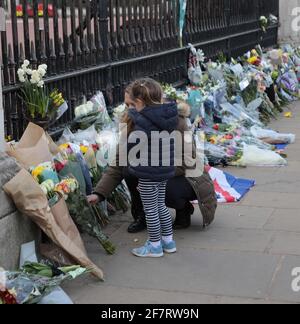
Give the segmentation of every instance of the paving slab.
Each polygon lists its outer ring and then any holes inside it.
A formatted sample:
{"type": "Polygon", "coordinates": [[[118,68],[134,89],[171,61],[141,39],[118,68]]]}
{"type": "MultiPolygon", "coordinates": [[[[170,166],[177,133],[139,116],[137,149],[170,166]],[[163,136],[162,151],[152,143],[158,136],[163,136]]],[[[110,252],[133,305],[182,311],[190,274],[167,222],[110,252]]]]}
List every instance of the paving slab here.
{"type": "Polygon", "coordinates": [[[244,206],[262,207],[275,208],[296,209],[298,208],[299,204],[299,194],[295,193],[289,193],[267,192],[259,192],[258,190],[249,192],[246,198],[242,201],[241,205],[244,206]]]}
{"type": "Polygon", "coordinates": [[[300,303],[300,257],[290,256],[285,257],[277,274],[275,278],[269,294],[270,298],[275,300],[279,300],[287,302],[291,302],[300,303]],[[294,276],[293,274],[293,270],[295,270],[294,276]],[[299,268],[296,270],[294,269],[299,268]]]}
{"type": "Polygon", "coordinates": [[[147,304],[151,305],[167,303],[177,305],[182,304],[184,298],[186,304],[215,304],[219,302],[220,297],[213,296],[196,293],[171,292],[160,290],[145,289],[125,288],[114,286],[101,286],[101,293],[99,293],[100,287],[95,285],[89,287],[89,289],[81,290],[76,290],[73,295],[73,300],[75,303],[88,304],[105,304],[109,305],[114,304],[147,304]]]}
{"type": "MultiPolygon", "coordinates": [[[[226,205],[228,204],[220,204],[217,212],[215,220],[212,227],[218,227],[247,229],[262,229],[267,222],[270,216],[273,214],[274,210],[273,208],[263,208],[243,206],[238,205],[234,204],[226,205]]],[[[198,225],[202,225],[200,214],[199,217],[194,216],[192,220],[192,224],[198,225]]]]}
{"type": "Polygon", "coordinates": [[[274,235],[268,248],[269,253],[275,254],[286,255],[293,255],[300,256],[300,233],[286,232],[276,232],[274,235]]]}
{"type": "MultiPolygon", "coordinates": [[[[203,230],[202,226],[193,226],[186,230],[175,231],[174,235],[177,242],[178,249],[184,251],[184,248],[189,247],[201,249],[218,250],[224,250],[252,252],[263,252],[269,244],[273,235],[271,231],[265,231],[257,229],[233,229],[214,226],[208,229],[203,230]]],[[[131,246],[133,241],[138,240],[138,244],[143,244],[147,239],[147,233],[145,232],[133,235],[126,233],[123,228],[121,228],[111,236],[111,239],[118,244],[122,243],[122,247],[126,245],[131,246]]]]}
{"type": "MultiPolygon", "coordinates": [[[[108,277],[103,285],[111,285],[126,288],[161,290],[178,293],[183,292],[198,293],[206,295],[242,297],[255,298],[264,298],[267,296],[268,288],[274,272],[280,259],[280,256],[266,255],[259,253],[244,253],[233,251],[210,251],[187,247],[179,253],[175,255],[168,255],[161,259],[139,259],[132,256],[127,246],[122,246],[114,257],[104,257],[98,258],[96,254],[91,255],[93,262],[100,263],[108,277]]],[[[131,249],[136,245],[132,244],[131,249]]]]}
{"type": "Polygon", "coordinates": [[[264,224],[264,229],[268,230],[277,231],[283,231],[296,232],[300,233],[300,216],[299,209],[292,209],[288,212],[284,209],[276,209],[272,214],[265,225],[264,224]]]}

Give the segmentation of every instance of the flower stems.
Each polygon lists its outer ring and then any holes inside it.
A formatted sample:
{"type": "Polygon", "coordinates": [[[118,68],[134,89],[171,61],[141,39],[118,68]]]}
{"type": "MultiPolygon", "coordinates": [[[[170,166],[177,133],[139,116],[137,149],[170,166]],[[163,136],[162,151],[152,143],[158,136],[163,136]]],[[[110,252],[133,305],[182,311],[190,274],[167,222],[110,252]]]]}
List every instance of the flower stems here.
{"type": "Polygon", "coordinates": [[[95,208],[88,203],[85,196],[78,191],[70,195],[67,201],[70,213],[73,219],[80,229],[84,232],[91,236],[96,238],[100,243],[108,254],[115,254],[115,249],[114,245],[110,242],[108,238],[103,232],[100,226],[99,221],[99,217],[103,222],[103,214],[100,215],[99,211],[100,209],[95,208]]]}

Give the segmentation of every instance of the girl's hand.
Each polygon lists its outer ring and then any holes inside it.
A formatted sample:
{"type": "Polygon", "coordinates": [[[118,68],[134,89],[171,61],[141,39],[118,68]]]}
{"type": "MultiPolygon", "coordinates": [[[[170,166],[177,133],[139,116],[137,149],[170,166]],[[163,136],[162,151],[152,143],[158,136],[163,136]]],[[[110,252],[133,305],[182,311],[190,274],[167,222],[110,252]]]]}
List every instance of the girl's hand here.
{"type": "Polygon", "coordinates": [[[88,203],[92,204],[90,205],[95,205],[99,203],[100,201],[100,197],[98,195],[94,194],[87,196],[87,199],[88,203]]]}

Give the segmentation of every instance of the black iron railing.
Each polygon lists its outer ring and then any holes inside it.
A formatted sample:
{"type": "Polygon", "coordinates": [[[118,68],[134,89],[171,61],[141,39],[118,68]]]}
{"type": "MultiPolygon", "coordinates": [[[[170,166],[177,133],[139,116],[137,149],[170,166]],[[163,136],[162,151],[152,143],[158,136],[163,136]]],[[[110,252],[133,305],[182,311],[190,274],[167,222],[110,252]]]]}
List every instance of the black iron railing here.
{"type": "MultiPolygon", "coordinates": [[[[220,51],[229,56],[237,56],[260,42],[263,46],[274,46],[277,42],[278,25],[272,26],[266,34],[262,32],[259,25],[259,16],[272,14],[279,16],[279,0],[188,0],[186,20],[183,36],[183,48],[179,47],[178,17],[179,5],[177,0],[64,0],[21,0],[22,15],[15,0],[9,0],[10,15],[6,19],[6,31],[1,33],[0,61],[2,69],[6,133],[16,139],[20,138],[26,125],[22,112],[22,104],[18,96],[18,86],[16,71],[26,57],[35,67],[40,63],[46,63],[49,69],[47,83],[50,88],[56,87],[62,90],[71,108],[60,121],[56,128],[61,127],[73,119],[74,108],[85,96],[89,98],[98,90],[104,91],[109,107],[122,101],[124,87],[132,80],[138,77],[149,76],[164,82],[176,83],[185,82],[187,73],[188,43],[192,43],[203,49],[208,57],[215,57],[220,51]]],[[[4,1],[0,0],[0,7],[4,7],[4,1]]]]}

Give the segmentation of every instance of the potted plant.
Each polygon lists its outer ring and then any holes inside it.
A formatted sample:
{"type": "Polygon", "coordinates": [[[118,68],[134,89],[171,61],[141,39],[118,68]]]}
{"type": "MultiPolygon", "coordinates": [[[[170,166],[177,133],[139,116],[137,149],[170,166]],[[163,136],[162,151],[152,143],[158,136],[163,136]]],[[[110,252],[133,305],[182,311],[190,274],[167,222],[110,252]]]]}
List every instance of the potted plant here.
{"type": "Polygon", "coordinates": [[[30,68],[30,62],[26,59],[17,73],[21,86],[22,99],[24,102],[24,117],[28,120],[46,129],[53,123],[62,116],[64,112],[68,109],[68,107],[61,93],[56,89],[49,93],[48,89],[45,86],[44,78],[47,72],[47,65],[43,64],[38,66],[36,70],[30,68]]]}

